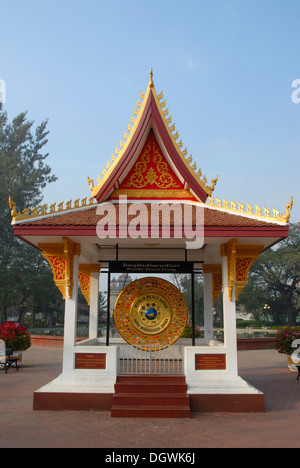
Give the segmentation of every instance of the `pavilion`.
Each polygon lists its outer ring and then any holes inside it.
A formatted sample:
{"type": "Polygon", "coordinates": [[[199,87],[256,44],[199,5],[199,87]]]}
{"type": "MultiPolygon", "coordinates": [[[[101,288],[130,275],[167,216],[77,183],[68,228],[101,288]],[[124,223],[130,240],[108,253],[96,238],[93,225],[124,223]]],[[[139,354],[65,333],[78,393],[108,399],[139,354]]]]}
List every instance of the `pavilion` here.
{"type": "MultiPolygon", "coordinates": [[[[163,93],[156,94],[152,71],[145,95],[141,92],[123,137],[95,182],[88,177],[90,197],[29,209],[19,214],[15,203],[9,199],[15,236],[40,250],[51,266],[55,283],[65,299],[63,366],[61,376],[34,392],[34,409],[86,409],[107,410],[112,408],[120,369],[120,348],[126,346],[147,355],[159,336],[162,344],[156,352],[176,346],[186,322],[186,309],[178,295],[176,314],[171,298],[177,298],[177,291],[164,283],[162,287],[153,279],[160,273],[186,273],[191,275],[193,287],[194,274],[202,272],[204,279],[204,339],[195,339],[194,331],[190,341],[184,344],[180,355],[181,367],[178,372],[185,380],[186,392],[192,411],[264,411],[264,394],[238,376],[236,326],[236,300],[246,284],[250,267],[261,253],[288,236],[292,199],[282,214],[278,211],[213,197],[218,177],[213,178],[210,182],[184,146],[167,107],[163,93]],[[157,301],[167,298],[168,307],[162,313],[165,321],[159,324],[141,316],[135,324],[132,296],[136,290],[133,286],[124,293],[122,307],[116,305],[115,316],[121,337],[114,340],[109,335],[109,312],[106,339],[98,338],[98,309],[99,277],[104,272],[109,275],[113,273],[147,273],[150,278],[143,281],[139,294],[157,293],[157,301]],[[76,342],[77,312],[77,298],[79,285],[90,307],[88,340],[76,342]],[[213,305],[221,293],[223,298],[224,342],[215,340],[213,334],[213,305]],[[174,328],[175,314],[181,324],[174,328]],[[143,339],[148,348],[143,349],[143,339]],[[159,328],[151,328],[153,323],[159,328]]],[[[163,373],[161,367],[157,372],[151,372],[153,378],[163,373]]],[[[194,325],[194,309],[191,317],[194,325]]]]}

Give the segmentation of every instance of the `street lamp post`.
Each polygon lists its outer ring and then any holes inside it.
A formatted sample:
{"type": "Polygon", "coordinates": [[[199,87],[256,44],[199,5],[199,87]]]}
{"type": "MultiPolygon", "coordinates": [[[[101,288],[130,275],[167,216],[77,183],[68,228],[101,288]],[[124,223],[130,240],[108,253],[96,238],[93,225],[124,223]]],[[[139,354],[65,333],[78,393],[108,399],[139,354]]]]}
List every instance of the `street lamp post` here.
{"type": "Polygon", "coordinates": [[[266,303],[264,307],[266,320],[267,326],[268,324],[268,314],[270,310],[270,306],[267,304],[266,303]]]}

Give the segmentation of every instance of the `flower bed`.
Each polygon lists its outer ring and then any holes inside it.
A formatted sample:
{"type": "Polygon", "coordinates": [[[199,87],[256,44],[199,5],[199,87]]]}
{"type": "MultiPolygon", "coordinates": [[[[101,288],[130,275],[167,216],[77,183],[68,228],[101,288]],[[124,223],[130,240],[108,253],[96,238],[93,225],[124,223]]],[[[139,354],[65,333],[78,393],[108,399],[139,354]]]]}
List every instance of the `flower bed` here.
{"type": "Polygon", "coordinates": [[[275,338],[275,349],[277,349],[278,353],[290,356],[292,355],[296,348],[294,346],[293,348],[293,343],[296,339],[300,339],[300,327],[292,327],[290,326],[279,330],[278,331],[275,338]]]}
{"type": "Polygon", "coordinates": [[[0,325],[0,339],[5,342],[6,348],[10,348],[15,351],[25,351],[31,346],[31,342],[30,335],[28,331],[25,327],[18,323],[13,323],[8,321],[0,325]]]}
{"type": "MultiPolygon", "coordinates": [[[[182,334],[181,333],[181,338],[192,338],[192,324],[187,324],[182,334]]],[[[195,338],[199,338],[201,335],[200,327],[199,326],[195,326],[195,338]]]]}

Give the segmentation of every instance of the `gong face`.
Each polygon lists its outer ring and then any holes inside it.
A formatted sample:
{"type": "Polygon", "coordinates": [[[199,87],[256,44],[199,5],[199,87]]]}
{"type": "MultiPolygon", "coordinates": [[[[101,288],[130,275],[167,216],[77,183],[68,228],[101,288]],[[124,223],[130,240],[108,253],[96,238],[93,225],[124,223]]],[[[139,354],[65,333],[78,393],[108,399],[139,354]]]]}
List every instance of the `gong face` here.
{"type": "Polygon", "coordinates": [[[151,345],[156,347],[156,349],[164,349],[173,343],[179,338],[185,327],[188,313],[185,301],[179,290],[173,285],[167,281],[157,278],[144,278],[130,283],[120,294],[116,303],[114,313],[116,325],[121,336],[130,344],[140,349],[147,349],[151,345]]]}

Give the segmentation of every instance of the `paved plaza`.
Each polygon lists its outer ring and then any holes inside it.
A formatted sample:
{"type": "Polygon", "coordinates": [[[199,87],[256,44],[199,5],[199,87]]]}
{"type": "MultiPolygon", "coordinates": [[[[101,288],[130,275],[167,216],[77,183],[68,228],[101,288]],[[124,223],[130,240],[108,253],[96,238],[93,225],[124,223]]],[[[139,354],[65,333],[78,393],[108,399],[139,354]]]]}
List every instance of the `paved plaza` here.
{"type": "Polygon", "coordinates": [[[34,448],[38,447],[47,448],[106,448],[110,449],[125,448],[191,449],[196,448],[261,448],[300,447],[299,423],[300,417],[300,381],[296,380],[297,375],[288,371],[285,357],[272,350],[248,351],[238,351],[240,375],[251,384],[265,393],[266,413],[241,413],[237,414],[221,413],[198,414],[189,419],[128,419],[110,418],[110,412],[77,412],[73,411],[53,412],[32,411],[33,392],[60,374],[62,363],[62,349],[39,347],[32,347],[24,353],[22,366],[18,372],[14,369],[9,369],[7,376],[4,371],[0,371],[0,387],[1,391],[0,410],[0,448],[21,447],[34,448]]]}

